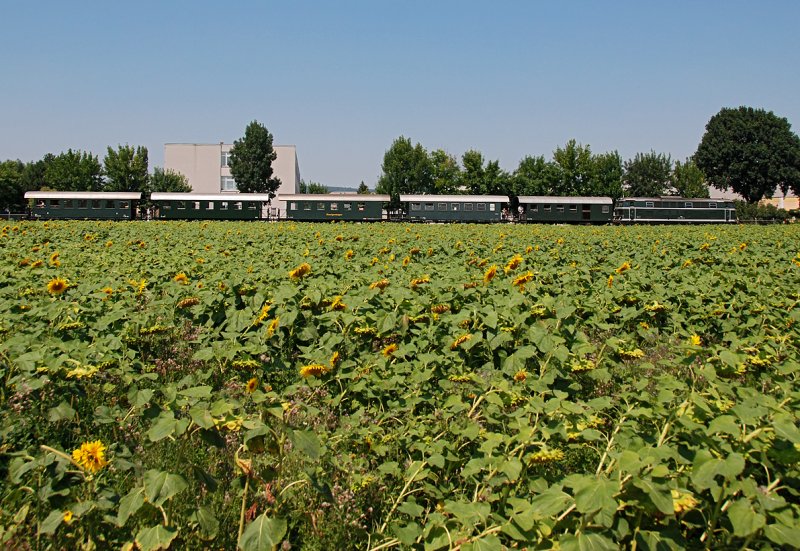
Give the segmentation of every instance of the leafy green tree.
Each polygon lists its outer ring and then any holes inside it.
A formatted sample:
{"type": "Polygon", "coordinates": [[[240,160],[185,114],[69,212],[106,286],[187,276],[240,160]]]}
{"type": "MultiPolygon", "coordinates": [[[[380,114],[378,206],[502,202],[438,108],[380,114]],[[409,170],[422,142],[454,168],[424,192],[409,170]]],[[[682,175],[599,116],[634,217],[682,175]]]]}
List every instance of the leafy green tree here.
{"type": "Polygon", "coordinates": [[[703,137],[694,156],[694,160],[712,186],[721,190],[731,189],[753,204],[767,195],[771,195],[778,187],[785,194],[790,188],[800,195],[800,138],[792,132],[790,123],[785,119],[765,110],[742,106],[736,109],[724,108],[709,120],[703,137]]]}
{"type": "Polygon", "coordinates": [[[18,160],[7,160],[0,163],[0,212],[20,212],[24,211],[25,207],[23,180],[23,174],[25,167],[24,163],[18,160]]]}
{"type": "Polygon", "coordinates": [[[371,192],[370,191],[367,185],[365,184],[363,180],[362,180],[357,190],[358,195],[359,194],[368,194],[371,192]]]}
{"type": "Polygon", "coordinates": [[[148,178],[148,183],[147,188],[149,192],[161,192],[190,193],[192,190],[185,175],[170,169],[165,169],[156,166],[153,170],[153,174],[148,178]]]}
{"type": "Polygon", "coordinates": [[[54,154],[48,153],[41,160],[26,163],[21,178],[21,185],[25,191],[39,190],[43,187],[47,187],[46,174],[47,168],[55,158],[54,154]]]}
{"type": "Polygon", "coordinates": [[[412,145],[410,139],[402,136],[395,140],[384,156],[382,167],[382,174],[375,189],[378,193],[391,195],[393,203],[398,203],[400,193],[432,193],[434,189],[433,180],[433,172],[430,159],[426,151],[421,144],[412,145]]]}
{"type": "Polygon", "coordinates": [[[592,170],[591,185],[585,190],[583,194],[591,196],[597,196],[610,197],[615,200],[620,198],[623,194],[623,163],[621,157],[617,151],[593,155],[591,160],[592,166],[592,170]]]}
{"type": "Polygon", "coordinates": [[[459,182],[461,175],[461,170],[455,157],[442,149],[438,149],[430,152],[430,160],[432,168],[433,186],[434,193],[441,194],[454,194],[459,193],[459,182]]]}
{"type": "Polygon", "coordinates": [[[324,185],[313,181],[309,182],[306,182],[302,179],[299,186],[301,194],[326,194],[330,193],[329,189],[324,185]]]}
{"type": "Polygon", "coordinates": [[[119,145],[116,151],[109,146],[104,161],[104,170],[106,178],[104,191],[129,192],[146,191],[148,186],[148,149],[142,146],[135,147],[128,145],[119,145]]]}
{"type": "Polygon", "coordinates": [[[78,150],[74,151],[70,149],[49,159],[45,167],[44,178],[45,185],[51,189],[61,191],[100,191],[103,187],[103,174],[102,167],[97,156],[87,152],[78,150]]]}
{"type": "Polygon", "coordinates": [[[687,158],[684,163],[676,160],[671,177],[671,184],[675,192],[679,196],[689,198],[709,198],[709,190],[705,180],[705,176],[702,171],[691,158],[687,158]]]}
{"type": "Polygon", "coordinates": [[[470,194],[475,195],[509,195],[512,191],[512,179],[506,172],[501,169],[497,160],[488,162],[484,167],[484,157],[478,150],[469,150],[462,155],[463,172],[461,172],[460,187],[470,194]]]}
{"type": "Polygon", "coordinates": [[[623,181],[626,196],[633,197],[658,197],[666,194],[670,188],[672,168],[671,156],[651,151],[647,153],[637,153],[635,157],[625,162],[623,181]]]}
{"type": "Polygon", "coordinates": [[[546,161],[544,156],[525,156],[519,163],[517,168],[511,177],[513,195],[520,196],[540,196],[549,195],[554,187],[559,176],[558,168],[554,163],[546,161]]]}
{"type": "Polygon", "coordinates": [[[584,146],[571,139],[564,148],[558,147],[553,154],[553,160],[557,169],[557,176],[550,191],[550,195],[564,196],[591,195],[591,183],[593,172],[591,149],[588,145],[584,146]]]}
{"type": "Polygon", "coordinates": [[[272,164],[278,156],[273,147],[273,136],[265,127],[257,121],[252,121],[246,128],[244,138],[235,141],[230,151],[229,168],[239,191],[245,193],[268,193],[270,197],[274,197],[281,183],[278,178],[273,178],[272,164]]]}

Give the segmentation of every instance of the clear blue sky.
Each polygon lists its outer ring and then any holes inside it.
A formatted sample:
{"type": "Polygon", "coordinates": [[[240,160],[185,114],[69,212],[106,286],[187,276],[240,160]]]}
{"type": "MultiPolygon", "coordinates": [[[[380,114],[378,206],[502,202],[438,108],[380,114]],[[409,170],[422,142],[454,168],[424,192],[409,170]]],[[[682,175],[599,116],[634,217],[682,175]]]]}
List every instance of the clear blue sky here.
{"type": "Polygon", "coordinates": [[[800,2],[719,0],[654,2],[635,0],[473,2],[469,1],[208,1],[1,1],[0,159],[38,160],[46,153],[80,148],[102,156],[110,144],[146,145],[152,165],[162,165],[164,142],[230,142],[242,136],[246,125],[254,119],[266,124],[278,144],[296,144],[302,178],[333,186],[357,186],[361,180],[374,187],[384,153],[398,135],[406,136],[430,149],[442,148],[458,156],[472,147],[512,171],[524,155],[549,155],[571,137],[599,152],[617,149],[625,159],[651,149],[682,159],[694,152],[709,118],[723,107],[751,106],[768,109],[788,119],[796,133],[800,124],[800,2]]]}

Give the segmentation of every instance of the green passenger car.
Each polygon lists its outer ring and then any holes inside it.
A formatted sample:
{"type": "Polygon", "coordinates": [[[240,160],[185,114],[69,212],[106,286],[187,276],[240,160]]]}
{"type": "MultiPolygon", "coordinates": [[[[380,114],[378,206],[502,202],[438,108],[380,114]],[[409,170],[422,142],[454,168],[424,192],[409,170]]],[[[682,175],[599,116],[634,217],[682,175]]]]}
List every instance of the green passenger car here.
{"type": "Polygon", "coordinates": [[[286,219],[302,221],[330,221],[334,220],[351,221],[379,221],[387,219],[386,207],[391,199],[389,195],[359,194],[283,194],[279,196],[280,202],[285,202],[286,219]]]}
{"type": "Polygon", "coordinates": [[[657,198],[624,198],[619,200],[615,209],[615,221],[623,223],[736,223],[736,218],[735,206],[732,200],[718,199],[690,199],[679,197],[666,196],[657,198]]]}
{"type": "Polygon", "coordinates": [[[484,196],[462,195],[400,195],[400,201],[409,221],[422,222],[500,222],[503,218],[503,213],[508,203],[508,197],[488,195],[484,196]]]}
{"type": "Polygon", "coordinates": [[[544,196],[518,196],[519,206],[517,212],[512,213],[519,222],[539,223],[603,224],[612,222],[613,200],[609,197],[566,197],[544,196]]]}
{"type": "Polygon", "coordinates": [[[48,191],[30,191],[25,193],[25,198],[29,200],[32,218],[45,220],[54,219],[84,219],[107,220],[131,220],[135,218],[141,196],[141,192],[70,192],[48,191]]]}
{"type": "Polygon", "coordinates": [[[209,220],[259,220],[268,218],[269,210],[267,206],[272,198],[267,194],[233,193],[209,194],[175,193],[152,193],[151,200],[155,205],[154,217],[158,219],[209,220]]]}

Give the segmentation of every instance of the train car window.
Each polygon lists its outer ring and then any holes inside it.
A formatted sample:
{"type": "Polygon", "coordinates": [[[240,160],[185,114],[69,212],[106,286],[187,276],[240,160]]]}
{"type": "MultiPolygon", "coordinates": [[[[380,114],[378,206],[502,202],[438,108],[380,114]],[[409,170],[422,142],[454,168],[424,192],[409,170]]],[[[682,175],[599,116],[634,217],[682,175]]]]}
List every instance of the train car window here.
{"type": "Polygon", "coordinates": [[[345,211],[351,211],[352,209],[352,203],[343,203],[343,207],[345,211]]]}
{"type": "Polygon", "coordinates": [[[45,206],[45,202],[42,200],[38,200],[35,206],[37,208],[44,208],[45,206]]]}
{"type": "Polygon", "coordinates": [[[685,208],[693,208],[693,203],[689,202],[685,202],[684,205],[685,208]]]}
{"type": "Polygon", "coordinates": [[[557,205],[557,212],[562,213],[565,211],[564,205],[557,205]]]}
{"type": "Polygon", "coordinates": [[[494,203],[490,203],[489,206],[489,210],[492,212],[496,211],[496,204],[494,203]]]}
{"type": "Polygon", "coordinates": [[[458,203],[451,203],[451,210],[454,211],[459,211],[460,209],[460,204],[458,203]]]}
{"type": "Polygon", "coordinates": [[[254,202],[247,202],[246,205],[246,210],[250,210],[254,211],[258,210],[258,203],[254,202]]]}
{"type": "Polygon", "coordinates": [[[115,207],[115,205],[113,200],[106,200],[105,208],[108,209],[114,209],[115,207]]]}
{"type": "Polygon", "coordinates": [[[602,213],[609,213],[610,211],[610,209],[608,205],[604,205],[602,208],[602,213]]]}
{"type": "Polygon", "coordinates": [[[214,210],[214,201],[209,201],[207,204],[207,210],[214,210]]]}
{"type": "Polygon", "coordinates": [[[291,202],[289,208],[289,209],[293,211],[297,210],[297,203],[295,202],[291,202]]]}
{"type": "Polygon", "coordinates": [[[413,211],[418,211],[422,210],[421,203],[411,203],[410,208],[413,211]]]}
{"type": "Polygon", "coordinates": [[[577,212],[577,205],[570,205],[569,209],[571,213],[572,212],[577,212]]]}
{"type": "Polygon", "coordinates": [[[473,211],[474,209],[474,205],[471,203],[465,203],[464,206],[464,211],[473,211]]]}
{"type": "Polygon", "coordinates": [[[653,208],[654,206],[654,202],[650,201],[646,202],[645,203],[645,207],[648,208],[653,208]]]}
{"type": "Polygon", "coordinates": [[[180,210],[182,210],[186,209],[186,202],[184,201],[178,201],[176,205],[176,208],[180,210]]]}
{"type": "Polygon", "coordinates": [[[717,203],[715,202],[709,202],[708,204],[708,208],[717,208],[717,203]]]}
{"type": "Polygon", "coordinates": [[[435,206],[434,203],[425,203],[425,210],[427,211],[431,211],[435,210],[435,206]]]}
{"type": "Polygon", "coordinates": [[[325,210],[325,203],[324,203],[321,202],[317,204],[317,210],[325,210]]]}
{"type": "Polygon", "coordinates": [[[311,203],[310,203],[307,202],[303,204],[303,210],[311,210],[311,203]]]}
{"type": "Polygon", "coordinates": [[[478,211],[485,211],[486,209],[486,204],[484,203],[477,203],[476,206],[478,211]]]}
{"type": "Polygon", "coordinates": [[[193,201],[193,209],[196,210],[200,210],[200,203],[199,201],[195,201],[194,203],[193,201]]]}
{"type": "Polygon", "coordinates": [[[446,211],[447,209],[447,204],[445,203],[438,203],[437,209],[440,211],[446,211]]]}
{"type": "Polygon", "coordinates": [[[358,203],[357,205],[358,211],[364,211],[365,209],[365,203],[358,203]]]}
{"type": "Polygon", "coordinates": [[[129,207],[129,202],[127,201],[120,201],[119,206],[120,204],[119,208],[124,209],[130,208],[129,207]]]}
{"type": "Polygon", "coordinates": [[[538,212],[538,204],[532,204],[534,205],[529,205],[528,210],[530,212],[538,212]]]}
{"type": "Polygon", "coordinates": [[[242,210],[242,206],[243,206],[241,201],[236,201],[238,202],[234,202],[234,210],[242,210]]]}
{"type": "Polygon", "coordinates": [[[72,208],[73,206],[73,200],[69,199],[65,200],[64,201],[64,208],[72,208]]]}
{"type": "Polygon", "coordinates": [[[543,209],[545,212],[550,212],[551,210],[551,205],[545,205],[544,204],[543,209]]]}
{"type": "Polygon", "coordinates": [[[51,208],[60,208],[60,201],[56,199],[52,199],[51,201],[50,199],[50,204],[51,208]]]}
{"type": "Polygon", "coordinates": [[[338,203],[334,202],[333,201],[330,205],[330,210],[333,211],[338,211],[338,203]]]}
{"type": "Polygon", "coordinates": [[[100,209],[101,207],[101,201],[99,200],[92,200],[92,203],[91,208],[96,209],[100,209]]]}

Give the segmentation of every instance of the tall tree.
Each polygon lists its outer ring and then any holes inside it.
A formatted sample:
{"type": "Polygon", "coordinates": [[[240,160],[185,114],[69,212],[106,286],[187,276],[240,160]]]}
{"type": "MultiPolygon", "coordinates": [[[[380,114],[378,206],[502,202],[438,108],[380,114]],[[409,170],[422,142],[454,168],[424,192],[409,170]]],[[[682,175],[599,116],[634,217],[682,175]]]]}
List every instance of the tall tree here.
{"type": "Polygon", "coordinates": [[[257,121],[252,121],[246,128],[244,138],[235,141],[230,151],[229,168],[239,191],[245,193],[268,193],[270,197],[274,197],[281,183],[278,178],[273,178],[272,164],[278,156],[273,147],[273,136],[265,127],[257,121]]]}
{"type": "Polygon", "coordinates": [[[432,168],[429,156],[421,144],[412,145],[410,139],[402,136],[395,140],[384,156],[382,167],[382,174],[375,189],[379,193],[391,195],[393,204],[398,202],[400,193],[433,193],[433,177],[432,168]]]}
{"type": "Polygon", "coordinates": [[[308,182],[301,180],[299,185],[300,193],[305,194],[326,194],[330,193],[329,189],[324,185],[317,182],[312,181],[308,182]]]}
{"type": "Polygon", "coordinates": [[[698,167],[703,171],[712,186],[721,190],[731,189],[753,204],[766,195],[771,195],[778,187],[785,194],[790,188],[800,195],[800,138],[792,132],[790,123],[772,112],[743,106],[736,109],[724,108],[710,119],[694,157],[698,167]]]}
{"type": "Polygon", "coordinates": [[[592,196],[605,196],[610,197],[615,200],[620,198],[623,194],[623,165],[621,157],[617,151],[592,155],[592,182],[584,194],[592,196]]]}
{"type": "Polygon", "coordinates": [[[671,156],[651,151],[647,153],[637,153],[635,157],[625,162],[623,179],[626,196],[634,197],[656,197],[665,195],[670,188],[670,178],[672,171],[672,165],[671,156]]]}
{"type": "Polygon", "coordinates": [[[18,160],[8,160],[0,163],[0,212],[20,212],[24,211],[25,206],[23,182],[23,174],[25,167],[24,163],[18,160]]]}
{"type": "Polygon", "coordinates": [[[368,194],[371,192],[370,191],[367,185],[365,184],[363,180],[362,180],[357,190],[358,195],[359,194],[368,194]]]}
{"type": "Polygon", "coordinates": [[[46,166],[44,176],[46,186],[54,190],[65,191],[100,191],[103,186],[102,168],[97,156],[87,152],[79,150],[75,151],[69,150],[51,158],[46,166]]]}
{"type": "Polygon", "coordinates": [[[519,165],[511,177],[512,183],[512,194],[518,196],[540,196],[549,195],[555,186],[559,176],[559,172],[558,167],[554,163],[546,161],[544,156],[527,156],[520,160],[519,165]]]}
{"type": "Polygon", "coordinates": [[[153,168],[153,173],[148,179],[148,184],[147,188],[149,192],[164,192],[187,193],[193,191],[185,175],[170,169],[164,169],[157,166],[153,168]]]}
{"type": "Polygon", "coordinates": [[[148,184],[148,149],[142,146],[119,145],[116,151],[109,146],[104,161],[104,167],[106,178],[105,191],[128,192],[146,191],[148,184]]]}
{"type": "Polygon", "coordinates": [[[566,196],[585,195],[591,195],[591,180],[593,171],[591,150],[589,146],[584,146],[571,139],[564,148],[558,147],[553,154],[553,160],[558,170],[558,176],[551,191],[552,195],[566,196]]]}
{"type": "Polygon", "coordinates": [[[459,182],[461,170],[455,157],[442,149],[438,149],[430,152],[430,160],[432,169],[433,187],[434,193],[441,194],[454,194],[459,192],[459,182]]]}
{"type": "Polygon", "coordinates": [[[676,160],[671,177],[671,183],[675,193],[679,196],[687,198],[709,198],[709,190],[705,180],[705,176],[702,171],[691,158],[688,158],[682,163],[676,160]]]}

